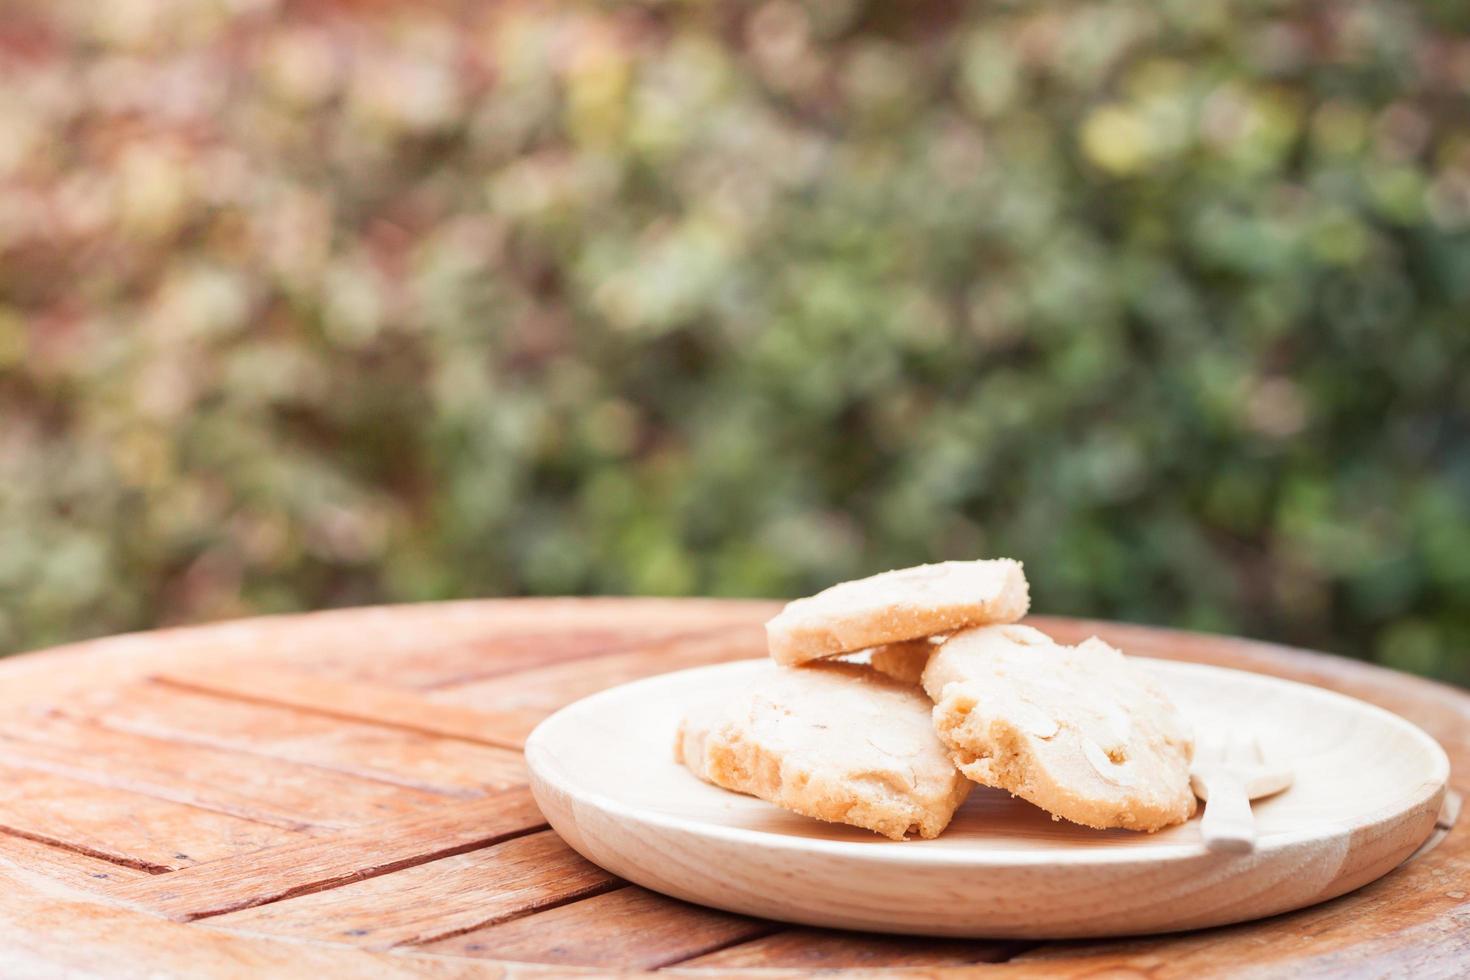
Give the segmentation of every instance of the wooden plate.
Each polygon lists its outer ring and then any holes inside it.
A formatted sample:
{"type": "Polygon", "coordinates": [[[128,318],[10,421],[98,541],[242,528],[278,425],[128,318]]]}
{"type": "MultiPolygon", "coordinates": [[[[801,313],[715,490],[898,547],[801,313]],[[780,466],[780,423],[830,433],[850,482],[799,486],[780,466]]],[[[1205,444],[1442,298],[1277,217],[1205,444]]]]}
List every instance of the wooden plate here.
{"type": "Polygon", "coordinates": [[[671,759],[675,728],[683,706],[734,681],[779,669],[766,660],[743,661],[671,673],[606,690],[562,709],[539,726],[525,745],[535,798],[555,830],[586,858],[623,877],[669,895],[732,911],[805,924],[893,932],[988,938],[1069,938],[1162,932],[1244,921],[1314,904],[1375,880],[1407,858],[1433,831],[1450,769],[1443,749],[1419,728],[1376,706],[1303,684],[1218,667],[1134,658],[1156,677],[1201,731],[1233,723],[1257,732],[1268,752],[1293,766],[1297,778],[1291,790],[1255,805],[1260,843],[1249,856],[1206,853],[1194,822],[1155,834],[1091,830],[1051,819],[1042,811],[1002,792],[978,787],[939,840],[891,842],[859,829],[822,823],[701,782],[671,759]]]}

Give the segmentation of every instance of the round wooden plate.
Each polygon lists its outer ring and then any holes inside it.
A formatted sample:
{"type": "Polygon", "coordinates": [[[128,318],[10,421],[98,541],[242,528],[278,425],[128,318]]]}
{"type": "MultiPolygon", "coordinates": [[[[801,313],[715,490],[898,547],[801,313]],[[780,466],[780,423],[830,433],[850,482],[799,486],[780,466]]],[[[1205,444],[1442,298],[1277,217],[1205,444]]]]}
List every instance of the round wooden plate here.
{"type": "Polygon", "coordinates": [[[552,827],[581,854],[612,872],[659,892],[722,909],[804,924],[891,932],[984,938],[1072,938],[1165,932],[1244,921],[1314,904],[1360,887],[1393,869],[1432,833],[1449,774],[1447,755],[1424,731],[1384,709],[1307,685],[1220,667],[1134,658],[1157,678],[1201,732],[1232,727],[1257,733],[1269,756],[1292,765],[1297,778],[1291,790],[1255,804],[1259,841],[1254,854],[1230,855],[1205,852],[1195,821],[1155,834],[1092,830],[1060,821],[1002,792],[978,786],[943,836],[933,841],[890,842],[860,829],[818,822],[701,782],[671,758],[674,731],[683,708],[738,680],[779,669],[764,659],[696,668],[615,687],[568,706],[541,723],[525,744],[533,791],[552,827]]]}

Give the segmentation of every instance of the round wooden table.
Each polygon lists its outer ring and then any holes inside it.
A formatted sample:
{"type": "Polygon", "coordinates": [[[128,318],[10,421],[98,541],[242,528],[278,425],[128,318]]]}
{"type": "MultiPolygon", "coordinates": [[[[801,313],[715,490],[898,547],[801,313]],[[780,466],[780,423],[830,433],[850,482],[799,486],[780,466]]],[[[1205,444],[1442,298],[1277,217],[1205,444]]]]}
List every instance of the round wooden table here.
{"type": "Polygon", "coordinates": [[[1130,653],[1226,665],[1306,681],[1377,703],[1421,725],[1445,746],[1454,767],[1451,793],[1435,834],[1403,867],[1355,893],[1311,909],[1251,924],[1181,935],[1106,942],[1032,943],[901,938],[793,927],[695,907],[626,884],[581,859],[548,830],[528,792],[520,746],[535,722],[557,707],[614,683],[695,665],[764,655],[762,623],[777,607],[772,603],[693,600],[558,599],[489,601],[338,611],[122,636],[0,661],[0,976],[350,976],[477,977],[574,972],[862,969],[1019,975],[1188,977],[1212,973],[1451,976],[1470,967],[1470,834],[1450,833],[1459,796],[1470,786],[1470,693],[1360,663],[1249,641],[1106,623],[1037,618],[1038,625],[1070,643],[1095,632],[1130,653]]]}

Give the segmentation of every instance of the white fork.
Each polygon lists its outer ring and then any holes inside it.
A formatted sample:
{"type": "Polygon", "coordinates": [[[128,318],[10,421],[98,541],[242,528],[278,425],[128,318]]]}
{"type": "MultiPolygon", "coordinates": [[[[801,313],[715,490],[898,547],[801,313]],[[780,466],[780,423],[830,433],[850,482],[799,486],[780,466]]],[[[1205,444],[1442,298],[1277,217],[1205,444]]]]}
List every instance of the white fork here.
{"type": "Polygon", "coordinates": [[[1253,735],[1229,735],[1224,740],[1202,739],[1191,773],[1191,785],[1196,795],[1207,803],[1199,831],[1208,850],[1220,852],[1243,853],[1253,851],[1255,844],[1255,833],[1250,801],[1280,792],[1292,785],[1293,773],[1285,766],[1268,764],[1263,757],[1259,742],[1253,735]]]}

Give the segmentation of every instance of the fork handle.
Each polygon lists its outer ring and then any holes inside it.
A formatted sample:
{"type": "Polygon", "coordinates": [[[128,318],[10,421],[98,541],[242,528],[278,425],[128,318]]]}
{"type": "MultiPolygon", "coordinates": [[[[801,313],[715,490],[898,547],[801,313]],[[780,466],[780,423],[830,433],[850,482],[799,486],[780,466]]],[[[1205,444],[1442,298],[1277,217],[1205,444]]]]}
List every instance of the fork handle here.
{"type": "Polygon", "coordinates": [[[1255,845],[1254,821],[1247,792],[1241,781],[1227,774],[1212,774],[1204,780],[1208,798],[1200,825],[1200,833],[1207,849],[1214,852],[1245,853],[1252,851],[1255,845]]]}

